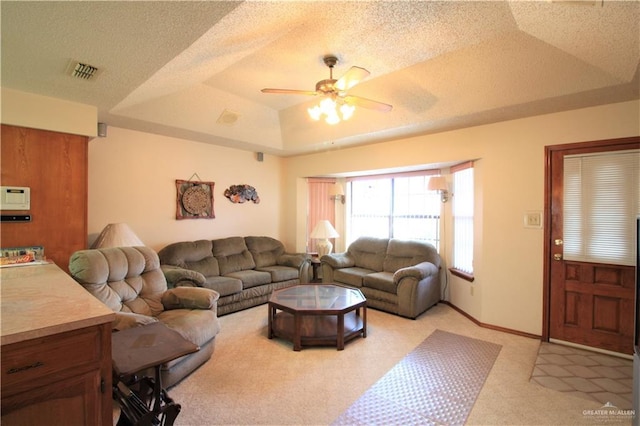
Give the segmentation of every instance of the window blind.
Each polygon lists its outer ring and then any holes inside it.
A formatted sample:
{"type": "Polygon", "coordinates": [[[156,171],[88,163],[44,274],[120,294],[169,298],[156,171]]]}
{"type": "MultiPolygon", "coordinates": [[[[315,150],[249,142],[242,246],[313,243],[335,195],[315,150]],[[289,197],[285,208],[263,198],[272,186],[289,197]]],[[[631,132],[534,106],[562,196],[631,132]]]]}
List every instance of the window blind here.
{"type": "Polygon", "coordinates": [[[564,156],[563,191],[564,198],[563,219],[563,257],[567,260],[635,266],[635,220],[640,211],[640,151],[634,150],[568,156],[564,156]]]}
{"type": "Polygon", "coordinates": [[[453,268],[468,274],[473,274],[473,257],[474,233],[473,229],[474,219],[474,178],[472,163],[466,168],[459,169],[453,172],[453,177],[454,193],[452,209],[454,230],[453,234],[453,268]]]}

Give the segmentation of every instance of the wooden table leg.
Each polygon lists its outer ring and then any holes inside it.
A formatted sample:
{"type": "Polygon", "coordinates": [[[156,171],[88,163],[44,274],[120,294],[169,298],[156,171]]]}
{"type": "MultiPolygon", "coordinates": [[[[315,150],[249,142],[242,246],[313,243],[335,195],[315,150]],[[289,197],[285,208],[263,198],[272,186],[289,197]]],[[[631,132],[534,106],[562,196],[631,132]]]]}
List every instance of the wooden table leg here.
{"type": "Polygon", "coordinates": [[[275,317],[275,310],[276,310],[273,306],[269,305],[268,308],[268,339],[272,339],[274,335],[273,330],[273,324],[275,317]]]}
{"type": "Polygon", "coordinates": [[[344,314],[341,314],[337,315],[337,350],[343,350],[344,348],[344,314]]]}
{"type": "Polygon", "coordinates": [[[363,306],[363,313],[362,317],[363,323],[363,330],[362,328],[363,335],[362,333],[363,338],[366,338],[367,336],[367,307],[365,306],[363,306]]]}
{"type": "Polygon", "coordinates": [[[296,313],[295,315],[294,313],[294,320],[295,324],[294,325],[295,329],[294,334],[294,345],[293,350],[296,351],[301,351],[302,348],[301,343],[301,328],[302,319],[300,314],[296,313]]]}

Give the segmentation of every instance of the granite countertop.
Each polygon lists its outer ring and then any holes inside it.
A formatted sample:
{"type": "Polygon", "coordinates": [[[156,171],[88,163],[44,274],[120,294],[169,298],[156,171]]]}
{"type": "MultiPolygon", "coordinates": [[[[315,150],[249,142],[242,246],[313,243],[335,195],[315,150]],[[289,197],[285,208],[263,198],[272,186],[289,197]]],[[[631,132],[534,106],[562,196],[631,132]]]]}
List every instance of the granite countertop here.
{"type": "Polygon", "coordinates": [[[0,344],[5,345],[114,321],[115,313],[93,296],[54,263],[50,264],[0,268],[0,312],[1,316],[0,333],[0,344]]]}

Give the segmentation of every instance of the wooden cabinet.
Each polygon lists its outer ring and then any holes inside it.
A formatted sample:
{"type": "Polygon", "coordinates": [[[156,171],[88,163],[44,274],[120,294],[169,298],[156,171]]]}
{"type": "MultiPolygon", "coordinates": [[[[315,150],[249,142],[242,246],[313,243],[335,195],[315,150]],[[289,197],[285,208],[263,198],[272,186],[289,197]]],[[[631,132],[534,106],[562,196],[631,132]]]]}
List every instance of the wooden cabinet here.
{"type": "Polygon", "coordinates": [[[2,367],[2,425],[48,424],[73,425],[98,425],[112,423],[112,415],[103,418],[105,396],[111,400],[110,324],[106,324],[30,340],[2,347],[1,361],[2,367]],[[109,355],[105,361],[103,354],[109,355]]]}
{"type": "Polygon", "coordinates": [[[54,264],[0,268],[2,325],[0,360],[1,425],[113,425],[112,398],[111,325],[115,315],[112,311],[87,292],[69,276],[54,264]]]}
{"type": "Polygon", "coordinates": [[[27,211],[3,211],[3,214],[30,214],[33,219],[29,222],[0,222],[0,232],[2,236],[2,247],[29,246],[43,245],[45,249],[45,255],[66,271],[70,256],[75,251],[87,248],[88,172],[88,137],[13,126],[3,124],[1,128],[0,161],[0,179],[3,186],[22,186],[31,188],[31,209],[27,211]]]}

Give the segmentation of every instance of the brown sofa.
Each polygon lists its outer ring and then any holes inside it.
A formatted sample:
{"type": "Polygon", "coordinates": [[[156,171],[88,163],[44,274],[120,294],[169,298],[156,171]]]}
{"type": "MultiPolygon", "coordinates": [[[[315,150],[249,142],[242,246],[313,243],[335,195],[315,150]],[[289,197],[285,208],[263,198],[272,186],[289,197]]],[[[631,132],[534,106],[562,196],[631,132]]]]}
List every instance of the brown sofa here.
{"type": "Polygon", "coordinates": [[[321,257],[323,283],[338,283],[360,289],[367,299],[367,306],[414,319],[429,308],[440,301],[440,273],[441,259],[434,246],[426,242],[394,239],[384,239],[368,237],[360,237],[349,246],[346,252],[326,255],[321,257]]]}
{"type": "Polygon", "coordinates": [[[218,316],[266,303],[273,290],[308,282],[309,276],[309,263],[306,255],[298,253],[286,253],[284,246],[279,240],[264,236],[250,236],[244,237],[237,236],[212,240],[203,240],[173,243],[160,250],[158,254],[166,277],[170,287],[191,286],[213,289],[221,295],[218,301],[218,316]]]}
{"type": "MultiPolygon", "coordinates": [[[[113,326],[115,331],[159,321],[179,333],[186,339],[200,347],[198,351],[166,363],[161,366],[161,377],[163,386],[170,387],[185,377],[205,362],[210,359],[214,351],[216,334],[221,330],[216,312],[218,295],[215,291],[199,288],[184,288],[168,289],[156,252],[147,247],[123,247],[77,251],[70,258],[69,269],[73,278],[92,294],[117,314],[113,326]]],[[[153,369],[139,373],[153,377],[153,369]]]]}

